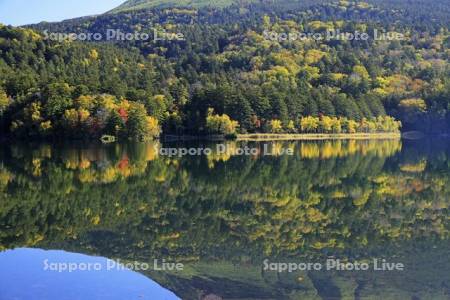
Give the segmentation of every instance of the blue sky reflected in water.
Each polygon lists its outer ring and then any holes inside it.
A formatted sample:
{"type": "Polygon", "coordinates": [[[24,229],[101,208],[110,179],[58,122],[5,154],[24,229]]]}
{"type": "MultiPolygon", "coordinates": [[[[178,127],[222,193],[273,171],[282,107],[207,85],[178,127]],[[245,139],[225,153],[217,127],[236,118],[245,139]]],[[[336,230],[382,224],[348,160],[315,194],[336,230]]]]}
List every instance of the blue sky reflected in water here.
{"type": "Polygon", "coordinates": [[[45,299],[49,300],[56,299],[61,300],[68,299],[73,300],[78,299],[82,300],[115,299],[134,299],[143,300],[147,299],[158,300],[174,300],[179,298],[150,279],[136,272],[119,270],[107,270],[107,258],[95,257],[61,251],[48,251],[37,249],[17,249],[0,253],[0,299],[5,300],[40,300],[45,299]],[[49,263],[98,263],[103,266],[100,271],[95,270],[91,271],[58,272],[44,269],[47,258],[49,263]]]}

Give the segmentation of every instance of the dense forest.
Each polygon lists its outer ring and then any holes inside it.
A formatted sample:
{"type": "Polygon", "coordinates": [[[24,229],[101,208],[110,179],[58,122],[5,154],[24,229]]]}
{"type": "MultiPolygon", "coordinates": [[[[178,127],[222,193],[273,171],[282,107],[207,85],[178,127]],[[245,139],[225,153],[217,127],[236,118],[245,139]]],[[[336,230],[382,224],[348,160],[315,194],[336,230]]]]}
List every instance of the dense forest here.
{"type": "Polygon", "coordinates": [[[435,0],[432,7],[425,1],[377,1],[368,2],[292,1],[248,2],[228,5],[189,7],[141,7],[132,5],[126,10],[54,23],[41,23],[24,28],[0,27],[0,109],[1,135],[13,137],[51,137],[82,138],[109,135],[142,139],[152,138],[161,134],[198,134],[219,133],[226,134],[262,132],[375,132],[418,130],[429,133],[447,133],[450,127],[449,6],[447,1],[435,0]],[[56,40],[48,39],[49,33],[106,34],[110,28],[124,32],[145,32],[151,36],[147,40],[75,41],[68,38],[56,40]],[[294,33],[312,33],[324,36],[331,32],[368,33],[369,39],[315,38],[285,38],[294,33]],[[167,33],[183,33],[183,40],[155,39],[159,36],[168,37],[167,33]],[[392,38],[387,32],[401,34],[403,38],[392,38]]]}

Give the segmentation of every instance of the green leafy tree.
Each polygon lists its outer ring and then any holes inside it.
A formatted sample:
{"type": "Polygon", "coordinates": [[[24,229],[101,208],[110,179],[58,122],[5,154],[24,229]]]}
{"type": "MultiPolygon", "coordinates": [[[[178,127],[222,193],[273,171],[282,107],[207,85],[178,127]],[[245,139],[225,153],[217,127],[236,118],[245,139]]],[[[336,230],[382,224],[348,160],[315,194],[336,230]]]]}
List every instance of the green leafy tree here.
{"type": "Polygon", "coordinates": [[[64,111],[68,109],[73,105],[72,94],[72,88],[66,83],[54,83],[46,86],[43,92],[42,99],[43,97],[43,108],[46,115],[47,116],[55,120],[56,119],[63,115],[64,111]]]}
{"type": "Polygon", "coordinates": [[[144,140],[149,137],[148,126],[147,111],[144,105],[140,103],[133,102],[130,106],[128,113],[127,129],[128,135],[126,135],[130,138],[138,140],[144,140]]]}

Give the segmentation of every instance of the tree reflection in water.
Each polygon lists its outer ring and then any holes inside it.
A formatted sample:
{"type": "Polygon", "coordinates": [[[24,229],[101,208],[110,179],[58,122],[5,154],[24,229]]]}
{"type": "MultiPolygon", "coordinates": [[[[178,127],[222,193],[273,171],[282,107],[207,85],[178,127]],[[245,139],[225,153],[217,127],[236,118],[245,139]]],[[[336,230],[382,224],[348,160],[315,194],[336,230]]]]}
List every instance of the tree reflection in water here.
{"type": "MultiPolygon", "coordinates": [[[[389,140],[369,141],[278,142],[267,143],[273,156],[262,156],[263,143],[229,142],[226,152],[200,156],[169,157],[160,155],[160,147],[199,147],[198,144],[136,144],[101,146],[63,146],[41,145],[32,148],[16,145],[1,149],[0,178],[0,249],[27,247],[60,249],[124,260],[151,261],[158,258],[185,263],[184,272],[146,272],[149,276],[185,299],[216,297],[239,299],[361,298],[444,297],[449,294],[449,209],[450,205],[448,143],[389,140]],[[268,257],[273,261],[321,261],[329,257],[362,261],[374,258],[394,258],[405,263],[408,272],[307,272],[289,273],[263,272],[262,261],[268,257]],[[261,149],[257,155],[246,156],[236,155],[236,149],[245,146],[261,149]],[[294,156],[284,155],[285,149],[293,150],[294,156]]],[[[205,144],[200,146],[215,149],[215,145],[205,144]]]]}

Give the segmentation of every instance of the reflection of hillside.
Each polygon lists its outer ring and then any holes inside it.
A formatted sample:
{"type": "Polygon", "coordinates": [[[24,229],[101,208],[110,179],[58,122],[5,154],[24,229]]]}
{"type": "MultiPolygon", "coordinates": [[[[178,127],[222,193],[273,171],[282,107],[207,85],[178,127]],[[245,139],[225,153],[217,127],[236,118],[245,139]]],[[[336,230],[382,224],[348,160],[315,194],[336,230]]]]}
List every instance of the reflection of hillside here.
{"type": "MultiPolygon", "coordinates": [[[[41,241],[55,241],[67,236],[75,238],[86,233],[101,230],[115,233],[112,237],[125,246],[134,245],[144,255],[164,249],[171,255],[180,256],[194,259],[200,255],[199,249],[214,249],[224,245],[232,249],[241,249],[242,243],[249,243],[250,249],[256,253],[274,254],[295,252],[299,250],[360,248],[372,243],[409,239],[418,235],[447,237],[449,232],[446,216],[448,212],[448,176],[431,170],[420,173],[403,172],[397,168],[392,169],[381,154],[394,153],[399,145],[379,143],[380,149],[375,151],[377,143],[349,142],[345,149],[373,149],[361,151],[365,155],[332,156],[326,160],[302,159],[302,155],[254,158],[240,156],[218,164],[211,170],[203,159],[196,157],[171,158],[158,157],[154,145],[115,146],[103,148],[68,150],[43,147],[30,153],[21,148],[12,148],[10,155],[15,159],[6,159],[0,172],[2,199],[0,213],[3,227],[1,243],[4,247],[33,245],[41,241]]],[[[304,144],[289,145],[301,150],[304,144]]],[[[326,150],[331,143],[322,143],[326,150]]],[[[105,245],[97,244],[99,252],[105,245]]]]}
{"type": "MultiPolygon", "coordinates": [[[[260,261],[250,261],[244,256],[236,258],[233,262],[227,261],[203,261],[187,264],[184,271],[175,273],[148,272],[144,273],[151,278],[155,279],[166,287],[176,292],[183,299],[202,299],[199,295],[217,295],[221,297],[215,299],[341,299],[446,299],[449,292],[450,276],[450,259],[448,243],[434,243],[434,249],[429,249],[429,241],[424,241],[416,245],[407,244],[396,250],[395,260],[403,262],[408,268],[408,272],[376,272],[372,271],[364,272],[341,272],[331,271],[319,272],[315,271],[309,272],[302,271],[290,273],[286,272],[280,273],[262,270],[264,264],[260,261]]],[[[308,260],[294,257],[276,260],[294,262],[308,260]]]]}
{"type": "MultiPolygon", "coordinates": [[[[47,144],[41,145],[34,150],[30,152],[27,147],[13,146],[10,150],[10,158],[23,163],[18,167],[24,169],[28,175],[36,177],[45,176],[42,172],[42,164],[50,162],[57,162],[63,169],[76,171],[74,175],[82,182],[99,183],[106,183],[130,176],[144,174],[149,163],[155,160],[162,159],[167,163],[176,163],[180,161],[179,157],[159,156],[161,147],[159,143],[138,144],[121,146],[117,145],[101,147],[97,146],[87,147],[70,147],[54,148],[47,144]]],[[[313,159],[326,159],[359,155],[372,156],[383,158],[392,156],[401,150],[401,140],[376,140],[358,141],[354,140],[344,141],[338,140],[336,141],[306,142],[276,142],[258,143],[228,142],[224,144],[225,151],[219,151],[215,145],[204,146],[211,149],[212,153],[206,156],[209,168],[214,168],[216,162],[226,162],[234,157],[240,157],[239,149],[249,148],[256,149],[257,157],[262,159],[265,155],[265,150],[273,157],[286,156],[287,149],[291,150],[297,157],[313,159]]],[[[6,170],[4,174],[0,173],[0,180],[6,180],[6,170]]],[[[164,147],[175,147],[168,145],[164,147]]]]}
{"type": "MultiPolygon", "coordinates": [[[[207,157],[168,158],[159,156],[153,145],[134,145],[74,150],[44,146],[32,151],[17,146],[1,153],[0,184],[0,249],[29,246],[58,248],[122,259],[143,260],[154,257],[162,257],[195,265],[207,262],[242,259],[250,264],[264,256],[279,257],[319,257],[325,253],[340,256],[370,257],[382,246],[384,253],[395,251],[397,245],[413,240],[446,241],[449,237],[449,171],[447,161],[440,155],[426,158],[428,162],[421,172],[406,171],[401,165],[422,162],[425,154],[408,154],[404,164],[399,144],[368,143],[364,145],[341,142],[333,156],[328,142],[320,146],[302,143],[286,144],[295,149],[295,156],[263,157],[232,156],[226,161],[215,161],[213,167],[207,157]],[[310,148],[319,149],[319,156],[305,155],[303,151],[310,148]]],[[[161,278],[161,282],[179,289],[210,285],[208,291],[214,293],[218,286],[228,283],[224,278],[212,279],[214,272],[205,270],[193,270],[189,276],[161,278]],[[202,276],[209,273],[207,281],[202,276]]],[[[247,283],[248,290],[276,293],[243,278],[228,277],[229,283],[242,284],[247,283]]]]}
{"type": "Polygon", "coordinates": [[[344,141],[338,140],[336,141],[312,142],[306,143],[302,143],[300,152],[302,157],[307,158],[323,158],[325,159],[335,157],[344,157],[357,154],[368,155],[375,155],[379,157],[389,157],[400,151],[402,145],[400,140],[368,140],[364,141],[348,140],[344,141]]]}
{"type": "Polygon", "coordinates": [[[221,161],[225,162],[234,156],[239,156],[239,149],[247,147],[257,149],[256,156],[261,157],[267,152],[272,156],[282,156],[286,155],[288,149],[302,158],[318,159],[319,158],[326,159],[336,157],[344,157],[358,154],[363,155],[375,155],[381,157],[389,157],[400,151],[402,145],[400,140],[365,140],[361,141],[357,140],[328,140],[330,141],[308,142],[283,142],[277,141],[273,142],[261,143],[226,142],[226,151],[218,152],[216,148],[212,148],[214,150],[208,157],[209,165],[213,167],[215,162],[221,161]]]}

